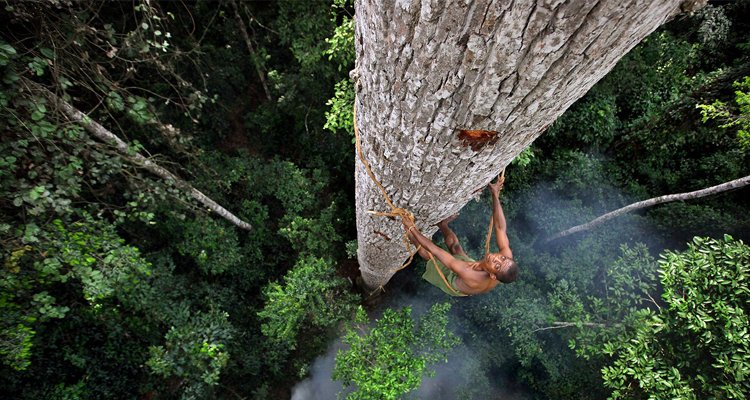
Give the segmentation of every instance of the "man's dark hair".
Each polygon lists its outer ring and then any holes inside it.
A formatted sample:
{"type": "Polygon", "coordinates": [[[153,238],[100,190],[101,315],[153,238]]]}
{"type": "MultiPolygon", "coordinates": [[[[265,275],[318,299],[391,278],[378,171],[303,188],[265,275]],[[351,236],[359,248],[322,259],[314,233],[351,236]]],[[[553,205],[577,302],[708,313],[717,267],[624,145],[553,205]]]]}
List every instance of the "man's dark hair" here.
{"type": "Polygon", "coordinates": [[[510,283],[514,282],[517,278],[518,274],[518,267],[515,261],[509,258],[510,264],[501,275],[497,276],[497,279],[501,282],[506,283],[510,283]]]}

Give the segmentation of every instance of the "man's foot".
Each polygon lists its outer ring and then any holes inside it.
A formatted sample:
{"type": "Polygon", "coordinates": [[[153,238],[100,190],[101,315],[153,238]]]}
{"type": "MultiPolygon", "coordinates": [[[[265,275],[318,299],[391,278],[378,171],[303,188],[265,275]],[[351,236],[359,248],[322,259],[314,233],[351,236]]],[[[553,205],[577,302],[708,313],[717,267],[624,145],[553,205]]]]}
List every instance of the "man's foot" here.
{"type": "Polygon", "coordinates": [[[459,214],[458,213],[453,215],[452,215],[439,222],[437,225],[441,225],[445,224],[446,225],[455,220],[458,218],[459,214]]]}

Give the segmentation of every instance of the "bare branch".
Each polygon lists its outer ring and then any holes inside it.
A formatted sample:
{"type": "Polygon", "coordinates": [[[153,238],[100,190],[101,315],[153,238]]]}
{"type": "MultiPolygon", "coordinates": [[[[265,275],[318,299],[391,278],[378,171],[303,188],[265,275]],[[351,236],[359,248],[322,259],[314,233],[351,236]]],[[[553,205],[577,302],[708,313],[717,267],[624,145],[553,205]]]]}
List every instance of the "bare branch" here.
{"type": "Polygon", "coordinates": [[[272,99],[270,91],[260,64],[257,58],[251,41],[246,29],[244,21],[240,15],[238,7],[235,1],[231,0],[230,2],[233,8],[236,20],[243,38],[245,42],[264,90],[268,100],[272,102],[272,99]]]}
{"type": "Polygon", "coordinates": [[[661,308],[654,298],[647,292],[646,293],[646,294],[649,298],[652,303],[660,310],[661,310],[661,308]]]}
{"type": "Polygon", "coordinates": [[[665,195],[634,203],[629,205],[605,214],[587,223],[575,226],[571,228],[557,233],[546,240],[548,242],[579,232],[589,230],[609,220],[624,214],[635,210],[669,202],[690,200],[720,193],[740,188],[750,184],[750,175],[704,189],[684,193],[665,195]]]}
{"type": "Polygon", "coordinates": [[[245,222],[182,179],[139,153],[133,152],[129,145],[104,127],[47,89],[31,81],[24,79],[25,84],[46,98],[52,103],[56,105],[68,119],[83,126],[91,135],[104,142],[115,147],[119,154],[138,166],[143,168],[180,188],[204,206],[240,228],[251,231],[252,226],[245,222]]]}
{"type": "Polygon", "coordinates": [[[602,323],[585,322],[581,323],[571,322],[566,322],[556,321],[551,323],[552,325],[532,330],[532,333],[548,330],[557,329],[580,326],[586,327],[603,328],[610,326],[618,326],[621,324],[616,324],[610,325],[602,323]]]}

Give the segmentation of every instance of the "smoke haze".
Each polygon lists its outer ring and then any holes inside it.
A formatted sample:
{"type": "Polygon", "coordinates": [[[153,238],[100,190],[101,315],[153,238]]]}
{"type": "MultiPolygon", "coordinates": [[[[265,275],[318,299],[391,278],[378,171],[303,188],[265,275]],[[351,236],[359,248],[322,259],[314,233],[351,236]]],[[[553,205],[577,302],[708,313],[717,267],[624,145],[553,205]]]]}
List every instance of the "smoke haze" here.
{"type": "MultiPolygon", "coordinates": [[[[435,371],[435,376],[425,378],[419,388],[405,397],[411,399],[448,400],[463,399],[492,400],[520,400],[532,398],[532,394],[508,376],[497,371],[499,360],[489,360],[484,349],[470,347],[474,344],[495,339],[500,332],[476,332],[476,327],[464,327],[455,321],[465,321],[465,316],[457,315],[461,308],[480,306],[479,299],[451,299],[420,279],[425,263],[416,261],[412,266],[396,274],[386,288],[385,298],[374,309],[367,311],[372,322],[387,308],[399,309],[406,306],[412,307],[412,316],[416,318],[428,310],[433,304],[448,301],[455,304],[451,311],[449,329],[465,340],[449,353],[447,362],[427,367],[435,371]],[[476,338],[478,334],[486,337],[476,338]]],[[[579,200],[561,197],[558,183],[543,182],[524,190],[515,198],[503,199],[509,205],[506,210],[511,246],[522,270],[520,280],[525,275],[548,275],[552,279],[565,278],[566,270],[547,267],[534,271],[525,268],[524,259],[537,258],[540,253],[558,253],[561,248],[574,249],[586,233],[547,244],[542,240],[558,231],[584,222],[590,215],[598,215],[602,206],[611,210],[628,203],[628,199],[613,184],[601,181],[587,183],[587,189],[596,199],[588,206],[582,205],[579,200]]],[[[318,357],[311,366],[310,377],[297,384],[293,390],[292,400],[317,400],[334,399],[342,389],[342,384],[331,379],[336,353],[342,346],[340,339],[334,342],[325,355],[318,357]]],[[[485,198],[478,202],[471,202],[462,210],[461,215],[451,226],[469,255],[480,258],[484,251],[484,237],[491,210],[485,198]]],[[[601,226],[599,234],[606,230],[620,242],[644,242],[652,248],[660,246],[661,239],[652,225],[644,218],[630,214],[601,226]]],[[[436,244],[442,244],[442,236],[438,234],[433,238],[436,244]]],[[[507,347],[512,347],[508,340],[507,347]]]]}

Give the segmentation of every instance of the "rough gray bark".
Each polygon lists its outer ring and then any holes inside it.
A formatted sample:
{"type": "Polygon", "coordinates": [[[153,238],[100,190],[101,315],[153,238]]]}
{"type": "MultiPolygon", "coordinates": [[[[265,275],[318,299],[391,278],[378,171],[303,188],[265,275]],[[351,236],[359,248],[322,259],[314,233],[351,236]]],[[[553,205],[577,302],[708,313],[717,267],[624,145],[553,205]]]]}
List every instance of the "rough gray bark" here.
{"type": "Polygon", "coordinates": [[[114,134],[56,95],[48,90],[30,81],[25,81],[28,87],[40,94],[57,107],[71,121],[81,125],[93,136],[107,144],[113,146],[123,157],[167,181],[172,183],[209,209],[233,224],[245,230],[251,230],[252,226],[239,218],[185,181],[142,155],[133,151],[127,144],[114,134]]]}
{"type": "MultiPolygon", "coordinates": [[[[619,59],[656,28],[680,11],[680,0],[569,1],[437,0],[355,0],[355,21],[357,120],[365,156],[395,204],[414,212],[418,227],[428,236],[435,232],[434,223],[458,211],[505,166],[537,137],[575,101],[581,97],[616,64],[619,59]],[[467,147],[458,137],[458,129],[497,131],[496,141],[467,147]]],[[[368,210],[387,210],[384,200],[357,159],[356,164],[356,191],[359,264],[363,279],[370,288],[385,285],[408,255],[399,239],[404,234],[400,222],[367,214],[368,210]]]]}
{"type": "Polygon", "coordinates": [[[703,189],[695,191],[683,193],[666,195],[653,198],[634,203],[610,212],[594,219],[587,223],[575,226],[566,230],[557,233],[546,240],[548,242],[567,236],[571,234],[589,230],[609,220],[629,212],[648,207],[669,202],[690,200],[717,194],[723,192],[740,188],[750,184],[750,176],[746,176],[741,178],[703,189]]]}

